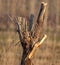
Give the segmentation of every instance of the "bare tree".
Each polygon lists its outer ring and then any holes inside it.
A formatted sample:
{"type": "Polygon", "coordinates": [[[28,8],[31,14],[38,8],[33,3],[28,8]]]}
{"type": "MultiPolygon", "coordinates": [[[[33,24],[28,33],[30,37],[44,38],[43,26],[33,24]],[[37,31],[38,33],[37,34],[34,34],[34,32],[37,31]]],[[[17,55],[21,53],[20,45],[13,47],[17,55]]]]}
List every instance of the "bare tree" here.
{"type": "Polygon", "coordinates": [[[33,19],[34,16],[32,14],[30,19],[32,20],[26,20],[26,19],[21,17],[15,18],[14,22],[15,22],[17,26],[17,30],[20,40],[23,50],[22,58],[21,61],[21,65],[31,65],[32,63],[31,64],[31,59],[34,54],[36,50],[43,42],[47,37],[45,34],[41,40],[41,34],[44,21],[46,8],[47,3],[42,2],[41,5],[39,13],[37,18],[36,25],[35,24],[33,28],[33,25],[31,25],[35,23],[33,22],[32,24],[33,19]],[[23,22],[22,20],[23,18],[23,22]],[[34,30],[35,30],[35,31],[34,32],[34,30]]]}

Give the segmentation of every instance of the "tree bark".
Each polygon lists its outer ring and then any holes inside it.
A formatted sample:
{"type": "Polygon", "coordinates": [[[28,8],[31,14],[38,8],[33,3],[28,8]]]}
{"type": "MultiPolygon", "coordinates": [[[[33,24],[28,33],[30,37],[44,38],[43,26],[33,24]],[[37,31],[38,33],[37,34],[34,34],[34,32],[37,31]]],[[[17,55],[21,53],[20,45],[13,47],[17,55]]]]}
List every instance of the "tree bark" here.
{"type": "MultiPolygon", "coordinates": [[[[42,2],[41,5],[41,6],[37,20],[37,26],[35,31],[34,38],[30,33],[32,32],[28,30],[26,31],[23,30],[22,33],[20,29],[21,26],[19,20],[18,21],[16,24],[17,24],[18,28],[18,33],[21,43],[23,49],[23,53],[21,63],[21,65],[31,65],[32,63],[31,62],[31,58],[33,55],[35,51],[40,45],[42,42],[43,44],[44,39],[45,41],[46,36],[46,34],[42,40],[39,40],[39,39],[41,35],[40,34],[42,30],[41,30],[43,26],[44,18],[45,18],[44,15],[45,17],[45,12],[47,3],[42,2]],[[40,41],[41,41],[41,42],[40,43],[40,41]]],[[[25,23],[27,22],[26,20],[25,23]]],[[[33,32],[34,32],[34,31],[33,30],[33,32]]]]}

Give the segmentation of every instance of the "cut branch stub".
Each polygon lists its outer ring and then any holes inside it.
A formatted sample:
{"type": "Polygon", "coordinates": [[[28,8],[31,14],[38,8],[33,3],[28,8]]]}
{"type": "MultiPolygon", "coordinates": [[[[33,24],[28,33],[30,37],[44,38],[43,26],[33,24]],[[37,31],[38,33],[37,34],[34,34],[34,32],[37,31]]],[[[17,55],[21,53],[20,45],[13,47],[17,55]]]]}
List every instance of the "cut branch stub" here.
{"type": "Polygon", "coordinates": [[[27,60],[27,58],[31,59],[38,47],[44,42],[47,37],[47,35],[44,35],[44,36],[41,41],[37,42],[34,46],[31,52],[26,58],[27,60]]]}
{"type": "Polygon", "coordinates": [[[46,8],[47,3],[42,2],[41,5],[41,7],[38,15],[36,28],[34,36],[35,38],[39,38],[41,35],[42,30],[44,21],[45,16],[44,18],[45,14],[46,8]]]}

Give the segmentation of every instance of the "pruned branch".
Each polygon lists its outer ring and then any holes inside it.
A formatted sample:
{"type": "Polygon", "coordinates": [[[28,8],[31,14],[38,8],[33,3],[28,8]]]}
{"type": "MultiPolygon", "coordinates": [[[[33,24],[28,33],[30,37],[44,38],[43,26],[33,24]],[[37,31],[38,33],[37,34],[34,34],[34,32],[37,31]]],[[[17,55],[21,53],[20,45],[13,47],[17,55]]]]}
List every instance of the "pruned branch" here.
{"type": "Polygon", "coordinates": [[[22,40],[22,34],[20,28],[21,28],[19,23],[18,22],[17,18],[15,16],[14,20],[11,16],[8,15],[8,17],[9,17],[11,21],[15,23],[17,27],[17,31],[19,35],[20,40],[22,40]]]}
{"type": "Polygon", "coordinates": [[[44,18],[45,14],[46,8],[47,3],[42,2],[41,5],[41,6],[37,20],[37,24],[35,30],[34,38],[38,39],[39,38],[42,31],[44,20],[45,16],[44,18]]]}
{"type": "Polygon", "coordinates": [[[44,36],[40,42],[35,43],[35,44],[32,50],[28,56],[27,55],[26,60],[27,58],[31,59],[38,47],[40,47],[40,45],[44,42],[47,37],[47,35],[44,35],[44,36]]]}

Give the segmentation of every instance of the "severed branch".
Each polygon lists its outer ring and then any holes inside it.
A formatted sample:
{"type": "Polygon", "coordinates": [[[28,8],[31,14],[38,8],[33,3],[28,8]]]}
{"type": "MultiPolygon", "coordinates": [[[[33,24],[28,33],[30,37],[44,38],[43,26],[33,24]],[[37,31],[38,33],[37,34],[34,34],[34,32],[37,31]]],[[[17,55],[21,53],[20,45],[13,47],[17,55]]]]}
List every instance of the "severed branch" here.
{"type": "Polygon", "coordinates": [[[20,25],[18,22],[17,18],[15,17],[14,19],[10,16],[8,14],[8,18],[9,17],[11,21],[15,23],[17,27],[17,31],[19,35],[20,40],[22,40],[22,34],[20,28],[19,24],[20,25]]]}
{"type": "Polygon", "coordinates": [[[44,35],[44,36],[41,41],[36,43],[33,48],[33,49],[29,55],[28,58],[31,59],[38,47],[44,42],[47,37],[47,35],[44,35]]]}
{"type": "Polygon", "coordinates": [[[40,48],[40,45],[44,42],[47,37],[47,35],[44,35],[44,36],[41,41],[36,43],[33,48],[29,55],[25,58],[27,59],[31,59],[35,52],[38,48],[39,46],[40,48]]]}
{"type": "Polygon", "coordinates": [[[37,20],[36,24],[37,23],[35,30],[34,37],[35,38],[37,39],[40,38],[43,26],[45,15],[47,3],[42,2],[41,5],[41,6],[37,20]]]}

